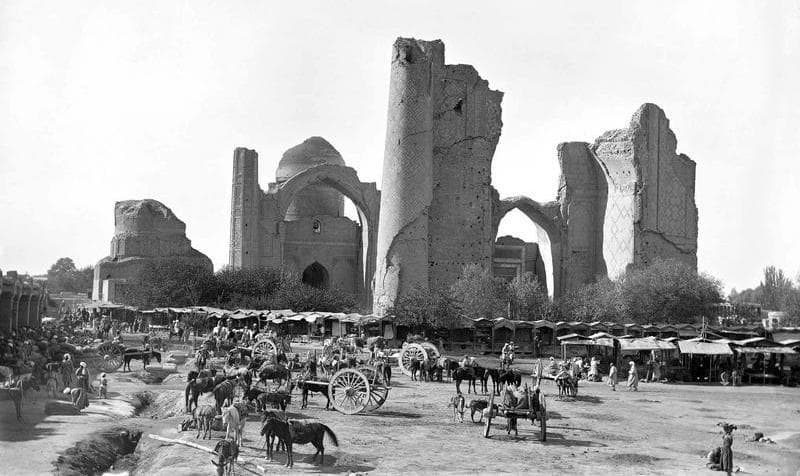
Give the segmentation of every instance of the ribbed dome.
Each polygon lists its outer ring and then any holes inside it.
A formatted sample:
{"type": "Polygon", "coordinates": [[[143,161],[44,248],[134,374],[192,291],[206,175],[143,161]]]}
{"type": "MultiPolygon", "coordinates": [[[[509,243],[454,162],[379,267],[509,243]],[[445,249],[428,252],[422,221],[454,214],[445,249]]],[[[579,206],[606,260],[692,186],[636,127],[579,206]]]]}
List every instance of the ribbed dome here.
{"type": "Polygon", "coordinates": [[[278,165],[276,172],[276,181],[282,182],[303,171],[311,167],[323,164],[346,165],[340,153],[324,138],[315,136],[309,138],[302,143],[287,150],[283,155],[278,165]]]}

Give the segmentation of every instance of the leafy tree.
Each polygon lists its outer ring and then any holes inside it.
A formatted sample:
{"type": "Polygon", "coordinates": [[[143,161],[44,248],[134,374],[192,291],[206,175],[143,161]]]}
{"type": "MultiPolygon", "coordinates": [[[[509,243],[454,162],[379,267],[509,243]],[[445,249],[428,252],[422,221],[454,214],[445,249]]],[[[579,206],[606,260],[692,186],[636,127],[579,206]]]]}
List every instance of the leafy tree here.
{"type": "Polygon", "coordinates": [[[64,257],[57,260],[50,268],[47,273],[48,279],[48,287],[51,292],[69,292],[86,293],[91,292],[93,280],[93,276],[94,268],[90,266],[78,269],[72,259],[68,257],[64,257]]]}
{"type": "Polygon", "coordinates": [[[663,323],[679,323],[694,322],[698,316],[702,316],[709,305],[722,302],[721,284],[716,278],[703,274],[699,274],[692,268],[681,262],[673,260],[657,260],[649,266],[630,271],[621,278],[620,283],[626,314],[633,322],[642,323],[658,322],[663,323]]]}
{"type": "Polygon", "coordinates": [[[611,322],[625,322],[625,301],[620,283],[608,279],[604,279],[598,282],[588,285],[562,296],[556,304],[556,313],[561,320],[572,321],[592,322],[596,321],[611,322]]]}
{"type": "Polygon", "coordinates": [[[536,276],[531,273],[525,273],[521,276],[515,277],[508,286],[508,292],[512,304],[513,318],[521,320],[533,320],[544,319],[551,316],[553,312],[553,306],[545,288],[541,285],[536,276]]]}
{"type": "Polygon", "coordinates": [[[494,277],[490,271],[476,264],[471,264],[464,267],[461,275],[451,287],[448,294],[458,305],[463,315],[473,318],[493,318],[508,315],[508,307],[510,298],[508,285],[503,279],[494,277]]]}
{"type": "Polygon", "coordinates": [[[123,289],[123,301],[127,304],[146,308],[174,306],[178,307],[199,305],[206,301],[215,288],[214,274],[203,265],[185,261],[179,258],[169,258],[164,260],[148,261],[132,280],[123,289]]]}
{"type": "Polygon", "coordinates": [[[774,266],[768,266],[764,271],[764,278],[760,285],[762,296],[761,303],[765,309],[774,310],[785,310],[790,299],[793,289],[792,281],[784,275],[783,269],[779,269],[774,266]]]}
{"type": "Polygon", "coordinates": [[[409,327],[412,333],[421,333],[438,328],[450,328],[457,323],[460,310],[457,305],[448,293],[417,288],[406,294],[397,298],[392,306],[387,310],[387,314],[394,317],[395,324],[409,327]]]}

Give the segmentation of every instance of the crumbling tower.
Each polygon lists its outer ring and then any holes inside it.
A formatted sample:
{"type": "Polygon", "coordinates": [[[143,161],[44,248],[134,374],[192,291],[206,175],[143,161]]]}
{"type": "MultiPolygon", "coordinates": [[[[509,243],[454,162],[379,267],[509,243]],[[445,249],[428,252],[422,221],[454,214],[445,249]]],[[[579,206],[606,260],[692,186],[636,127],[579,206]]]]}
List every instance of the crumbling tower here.
{"type": "Polygon", "coordinates": [[[258,265],[260,256],[258,231],[260,214],[259,209],[262,192],[258,180],[258,156],[257,151],[239,147],[235,149],[233,165],[232,196],[231,218],[230,251],[229,264],[237,269],[254,267],[258,265]]]}
{"type": "Polygon", "coordinates": [[[489,266],[494,236],[492,225],[492,206],[496,193],[491,185],[491,162],[501,131],[501,92],[491,90],[471,65],[444,65],[444,44],[439,40],[430,42],[412,39],[398,38],[393,47],[386,143],[384,160],[374,293],[375,312],[381,313],[393,303],[395,298],[417,288],[436,290],[447,287],[457,278],[465,264],[474,263],[489,266]]]}

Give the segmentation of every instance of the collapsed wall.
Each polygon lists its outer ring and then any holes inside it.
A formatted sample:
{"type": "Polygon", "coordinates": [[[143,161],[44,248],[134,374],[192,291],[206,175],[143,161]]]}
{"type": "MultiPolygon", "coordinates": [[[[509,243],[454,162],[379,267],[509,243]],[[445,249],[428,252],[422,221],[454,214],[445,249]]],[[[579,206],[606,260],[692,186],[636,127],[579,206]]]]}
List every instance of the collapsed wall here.
{"type": "Polygon", "coordinates": [[[438,289],[448,286],[456,279],[465,264],[475,263],[490,267],[494,237],[492,223],[492,208],[496,194],[491,185],[491,163],[501,130],[501,92],[492,90],[471,65],[444,65],[444,44],[439,40],[430,42],[399,37],[393,47],[385,155],[384,160],[374,288],[374,311],[381,313],[393,303],[396,297],[417,288],[438,289]]]}

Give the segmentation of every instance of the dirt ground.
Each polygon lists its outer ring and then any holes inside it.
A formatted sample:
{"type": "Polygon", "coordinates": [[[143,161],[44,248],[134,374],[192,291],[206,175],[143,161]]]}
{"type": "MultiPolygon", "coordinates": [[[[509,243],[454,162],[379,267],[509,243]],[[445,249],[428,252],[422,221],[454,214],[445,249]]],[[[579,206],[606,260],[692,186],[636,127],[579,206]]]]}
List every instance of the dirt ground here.
{"type": "MultiPolygon", "coordinates": [[[[722,442],[717,422],[728,421],[740,427],[734,434],[734,465],[740,467],[740,474],[796,474],[800,466],[800,389],[769,386],[730,387],[641,383],[638,392],[612,391],[603,383],[581,383],[578,399],[558,401],[554,384],[544,380],[542,387],[547,396],[549,420],[547,442],[538,441],[538,427],[520,420],[520,437],[506,436],[504,419],[497,419],[489,439],[483,437],[484,425],[470,422],[468,412],[464,423],[454,422],[447,403],[454,392],[454,384],[413,382],[395,369],[395,379],[386,404],[372,414],[349,416],[324,409],[325,397],[313,396],[307,409],[300,412],[297,392],[289,409],[290,417],[321,421],[332,428],[340,440],[338,449],[326,439],[325,466],[312,464],[313,446],[296,446],[294,473],[461,474],[505,472],[518,473],[534,471],[546,474],[715,474],[705,469],[705,453],[722,442]],[[756,430],[773,439],[775,444],[746,442],[756,430]]],[[[165,444],[146,437],[147,433],[188,440],[211,448],[225,432],[214,432],[214,440],[194,440],[194,431],[178,432],[179,423],[183,420],[183,390],[186,372],[169,376],[161,385],[145,385],[132,373],[111,373],[109,401],[92,400],[90,407],[80,416],[44,416],[42,394],[38,403],[24,405],[25,423],[16,423],[12,402],[0,402],[0,457],[8,474],[49,474],[59,453],[91,433],[112,424],[142,429],[145,433],[136,451],[137,464],[133,474],[171,476],[214,473],[209,454],[185,446],[165,444]],[[141,415],[135,417],[130,395],[146,389],[157,394],[152,406],[141,415]]],[[[266,462],[257,416],[251,416],[246,428],[239,474],[261,474],[258,465],[270,473],[286,473],[285,454],[279,453],[275,462],[266,462]]]]}

